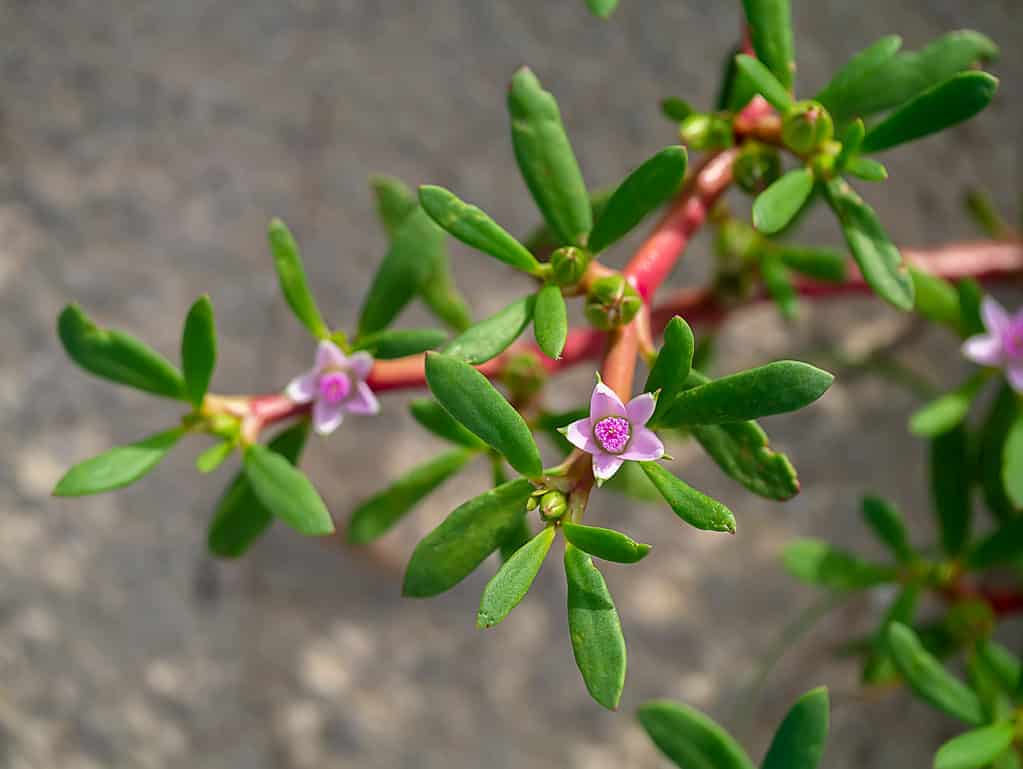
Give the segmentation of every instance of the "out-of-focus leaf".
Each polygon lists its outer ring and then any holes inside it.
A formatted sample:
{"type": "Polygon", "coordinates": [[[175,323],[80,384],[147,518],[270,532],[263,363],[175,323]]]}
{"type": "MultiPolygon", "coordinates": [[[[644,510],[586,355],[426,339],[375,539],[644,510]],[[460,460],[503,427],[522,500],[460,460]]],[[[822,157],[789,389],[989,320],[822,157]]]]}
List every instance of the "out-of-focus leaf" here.
{"type": "Polygon", "coordinates": [[[903,517],[897,508],[884,500],[874,496],[865,496],[862,501],[862,510],[864,519],[877,536],[892,552],[897,560],[904,563],[912,559],[913,555],[913,550],[909,542],[908,534],[903,517]]]}
{"type": "Polygon", "coordinates": [[[393,237],[406,217],[414,211],[417,205],[416,199],[409,187],[398,179],[384,175],[375,175],[370,177],[370,183],[374,196],[378,216],[388,236],[393,237]]]}
{"type": "Polygon", "coordinates": [[[943,395],[925,405],[911,415],[909,423],[910,431],[915,435],[932,438],[954,429],[962,423],[986,379],[986,375],[982,372],[973,376],[957,389],[943,395]]]}
{"type": "Polygon", "coordinates": [[[641,725],[664,755],[681,769],[754,769],[754,765],[740,745],[717,723],[704,714],[686,705],[665,700],[653,700],[639,707],[638,716],[641,725]]]}
{"type": "Polygon", "coordinates": [[[829,705],[827,688],[821,687],[804,694],[790,710],[776,732],[760,769],[816,769],[823,753],[829,729],[829,705]]]}
{"type": "Polygon", "coordinates": [[[1005,487],[1004,460],[1004,447],[1011,428],[1019,413],[1023,413],[1018,397],[1006,382],[1001,388],[993,403],[980,431],[979,452],[977,464],[986,505],[996,518],[1004,522],[1018,514],[1023,506],[1016,506],[1008,495],[1005,487]]]}
{"type": "Polygon", "coordinates": [[[795,71],[795,57],[789,0],[742,0],[752,43],[757,56],[766,66],[785,89],[791,90],[795,71]]]}
{"type": "Polygon", "coordinates": [[[739,54],[736,58],[736,65],[738,73],[753,83],[758,93],[780,112],[784,113],[790,109],[793,104],[792,96],[787,88],[763,62],[746,54],[739,54]]]}
{"type": "Polygon", "coordinates": [[[858,590],[893,581],[897,576],[893,568],[868,562],[852,554],[834,547],[823,541],[812,539],[798,539],[786,544],[782,559],[785,569],[794,577],[810,584],[834,590],[858,590]]]}
{"type": "Polygon", "coordinates": [[[799,247],[786,244],[779,244],[772,250],[786,267],[814,279],[832,282],[841,282],[845,280],[847,272],[847,258],[845,254],[836,250],[820,247],[799,247]]]}
{"type": "Polygon", "coordinates": [[[1000,722],[961,734],[942,745],[934,756],[934,769],[981,769],[988,766],[1011,746],[1015,732],[1014,725],[1010,722],[1000,722]]]}
{"type": "Polygon", "coordinates": [[[457,421],[435,400],[427,398],[413,400],[409,405],[410,412],[417,422],[426,429],[445,440],[471,448],[483,448],[486,444],[457,421]]]}
{"type": "Polygon", "coordinates": [[[208,296],[202,296],[195,302],[186,317],[182,338],[182,371],[188,396],[192,403],[197,406],[201,405],[210,383],[216,361],[216,336],[212,303],[208,296]]]}
{"type": "Polygon", "coordinates": [[[866,83],[872,83],[878,70],[897,53],[903,41],[899,35],[890,35],[880,39],[852,57],[814,98],[826,108],[836,120],[841,122],[858,114],[856,100],[857,92],[863,89],[866,83]]]}
{"type": "Polygon", "coordinates": [[[938,519],[942,549],[949,555],[958,555],[969,541],[971,516],[970,479],[968,471],[969,454],[968,437],[965,427],[961,425],[932,439],[930,450],[930,474],[933,503],[938,519]]]}
{"type": "Polygon", "coordinates": [[[275,218],[270,223],[268,233],[270,247],[282,292],[289,306],[295,315],[315,338],[326,339],[330,336],[330,332],[324,321],[310,289],[298,246],[292,234],[283,221],[275,218]]]}
{"type": "Polygon", "coordinates": [[[814,186],[814,176],[809,168],[799,168],[790,171],[772,184],[755,199],[753,210],[753,223],[757,230],[766,234],[774,234],[785,228],[801,210],[809,198],[814,186]]]}

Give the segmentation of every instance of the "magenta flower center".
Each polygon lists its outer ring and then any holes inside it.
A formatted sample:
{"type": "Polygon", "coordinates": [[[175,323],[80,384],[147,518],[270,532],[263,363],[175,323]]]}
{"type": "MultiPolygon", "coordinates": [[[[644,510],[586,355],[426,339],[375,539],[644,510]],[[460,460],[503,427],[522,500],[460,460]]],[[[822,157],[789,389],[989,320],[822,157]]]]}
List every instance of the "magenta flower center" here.
{"type": "Polygon", "coordinates": [[[631,437],[631,427],[629,421],[625,418],[617,416],[609,416],[598,421],[593,428],[593,435],[598,444],[606,451],[613,454],[618,454],[625,450],[631,437]]]}
{"type": "Polygon", "coordinates": [[[1007,355],[1012,358],[1023,358],[1023,320],[1018,320],[1008,325],[1004,332],[1002,342],[1004,348],[1007,355]]]}
{"type": "Polygon", "coordinates": [[[319,379],[318,385],[321,399],[330,404],[337,404],[349,395],[351,388],[351,382],[347,374],[335,371],[323,374],[319,379]]]}

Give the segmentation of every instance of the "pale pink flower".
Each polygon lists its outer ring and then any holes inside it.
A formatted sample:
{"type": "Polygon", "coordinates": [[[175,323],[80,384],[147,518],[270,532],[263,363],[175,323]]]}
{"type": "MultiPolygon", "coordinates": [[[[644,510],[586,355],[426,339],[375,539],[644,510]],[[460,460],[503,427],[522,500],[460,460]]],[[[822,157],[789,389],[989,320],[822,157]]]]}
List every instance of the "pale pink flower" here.
{"type": "Polygon", "coordinates": [[[365,381],[374,363],[372,356],[365,352],[357,352],[348,357],[332,342],[324,340],[319,343],[313,368],[292,380],[286,388],[286,396],[296,403],[303,404],[312,403],[312,423],[315,431],[321,435],[331,434],[342,423],[345,412],[363,415],[374,415],[379,413],[380,407],[376,397],[365,381]]]}
{"type": "Polygon", "coordinates": [[[1023,307],[1011,315],[993,297],[987,296],[982,300],[981,313],[986,333],[972,336],[964,342],[962,350],[965,357],[979,365],[1002,368],[1008,381],[1016,392],[1023,393],[1023,307]]]}

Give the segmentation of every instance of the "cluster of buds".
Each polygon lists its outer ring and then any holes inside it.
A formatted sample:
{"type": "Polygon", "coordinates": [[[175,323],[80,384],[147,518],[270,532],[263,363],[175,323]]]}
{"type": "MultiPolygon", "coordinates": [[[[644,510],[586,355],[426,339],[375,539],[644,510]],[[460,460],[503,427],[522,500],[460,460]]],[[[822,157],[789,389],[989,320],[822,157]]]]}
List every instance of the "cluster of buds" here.
{"type": "Polygon", "coordinates": [[[592,260],[592,254],[586,249],[573,246],[559,248],[552,253],[550,261],[553,279],[559,286],[572,286],[578,283],[583,277],[592,260]]]}
{"type": "Polygon", "coordinates": [[[584,312],[587,319],[592,325],[601,330],[611,330],[630,323],[637,315],[642,306],[642,299],[634,287],[622,276],[617,274],[601,277],[593,282],[588,292],[584,312]]]}
{"type": "Polygon", "coordinates": [[[539,514],[542,520],[547,522],[560,520],[568,510],[568,499],[564,492],[546,487],[542,487],[533,492],[527,501],[526,506],[528,511],[539,510],[539,514]]]}

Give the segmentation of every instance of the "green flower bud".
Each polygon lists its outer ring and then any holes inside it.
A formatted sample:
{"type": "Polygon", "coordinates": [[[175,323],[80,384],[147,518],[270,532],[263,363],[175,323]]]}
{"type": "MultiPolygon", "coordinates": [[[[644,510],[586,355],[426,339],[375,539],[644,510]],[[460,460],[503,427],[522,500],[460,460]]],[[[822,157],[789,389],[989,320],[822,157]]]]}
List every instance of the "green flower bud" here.
{"type": "Polygon", "coordinates": [[[610,275],[598,279],[591,284],[584,310],[585,316],[593,326],[602,330],[609,330],[626,324],[633,320],[642,306],[642,300],[636,290],[620,275],[610,275]]]}
{"type": "Polygon", "coordinates": [[[731,124],[725,119],[715,115],[697,113],[687,117],[681,122],[679,131],[681,141],[693,150],[704,150],[714,148],[721,148],[731,146],[733,139],[731,124]]]}
{"type": "Polygon", "coordinates": [[[720,256],[727,259],[734,258],[741,262],[749,262],[755,259],[762,244],[763,237],[758,233],[746,222],[736,219],[728,219],[722,223],[717,232],[716,245],[720,256]]]}
{"type": "Polygon", "coordinates": [[[811,168],[818,179],[826,179],[830,178],[834,175],[837,159],[841,151],[841,144],[833,140],[822,143],[817,153],[811,159],[811,168]]]}
{"type": "Polygon", "coordinates": [[[530,512],[537,509],[539,505],[538,497],[530,495],[526,502],[526,510],[530,512]]]}
{"type": "Polygon", "coordinates": [[[567,499],[564,493],[552,489],[542,496],[540,500],[540,513],[542,518],[547,521],[560,519],[564,515],[567,510],[567,499]]]}
{"type": "Polygon", "coordinates": [[[592,254],[585,249],[572,246],[568,246],[557,249],[553,252],[550,260],[553,276],[558,285],[569,286],[579,282],[585,273],[592,259],[592,254]]]}
{"type": "Polygon", "coordinates": [[[521,353],[509,358],[501,371],[501,379],[513,400],[521,401],[531,399],[544,385],[548,377],[538,356],[532,353],[521,353]]]}
{"type": "Polygon", "coordinates": [[[795,104],[784,117],[782,128],[782,140],[787,147],[799,154],[808,154],[825,142],[832,140],[834,129],[832,118],[823,105],[813,101],[800,101],[795,104]]]}
{"type": "Polygon", "coordinates": [[[745,143],[734,164],[734,178],[739,187],[751,195],[759,194],[781,175],[781,160],[777,150],[761,143],[752,141],[745,143]]]}

